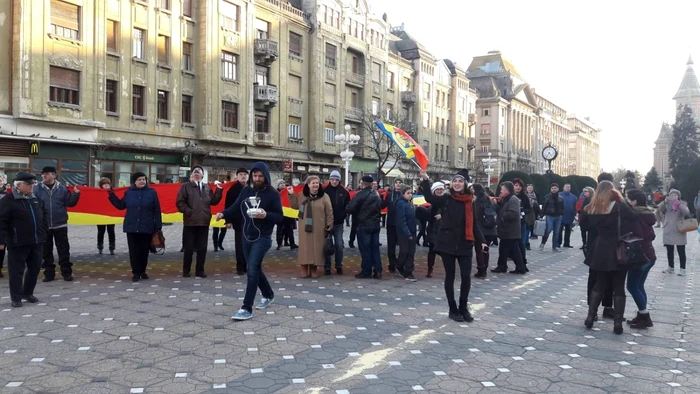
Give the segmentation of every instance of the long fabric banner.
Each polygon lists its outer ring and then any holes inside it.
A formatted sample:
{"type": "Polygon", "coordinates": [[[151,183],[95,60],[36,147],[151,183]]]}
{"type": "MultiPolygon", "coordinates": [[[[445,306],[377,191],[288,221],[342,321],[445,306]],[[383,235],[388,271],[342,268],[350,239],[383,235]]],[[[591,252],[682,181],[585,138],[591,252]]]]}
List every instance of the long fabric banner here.
{"type": "MultiPolygon", "coordinates": [[[[69,224],[76,225],[122,224],[126,211],[117,210],[108,200],[108,191],[104,189],[88,187],[80,187],[80,198],[78,204],[74,207],[68,208],[69,216],[69,224]]],[[[178,212],[176,205],[177,196],[182,184],[150,184],[149,186],[157,192],[161,207],[163,223],[177,223],[183,221],[182,213],[178,212]]],[[[224,221],[216,221],[213,215],[224,210],[226,195],[231,187],[238,182],[234,181],[223,184],[223,196],[221,202],[211,209],[212,214],[211,227],[225,227],[224,221]]],[[[298,218],[298,210],[290,208],[288,191],[284,188],[280,194],[285,218],[298,218]]],[[[114,188],[117,197],[122,198],[128,187],[114,188]]],[[[414,196],[414,205],[425,205],[425,200],[420,196],[414,196]]],[[[300,195],[303,190],[304,185],[302,184],[294,187],[294,193],[300,195]]],[[[353,198],[358,191],[349,191],[350,198],[353,198]]],[[[379,191],[380,195],[384,197],[385,191],[379,191]]],[[[215,185],[211,184],[212,191],[216,190],[215,185]]],[[[69,187],[72,193],[74,187],[69,187]]],[[[382,213],[387,213],[385,208],[382,213]]]]}

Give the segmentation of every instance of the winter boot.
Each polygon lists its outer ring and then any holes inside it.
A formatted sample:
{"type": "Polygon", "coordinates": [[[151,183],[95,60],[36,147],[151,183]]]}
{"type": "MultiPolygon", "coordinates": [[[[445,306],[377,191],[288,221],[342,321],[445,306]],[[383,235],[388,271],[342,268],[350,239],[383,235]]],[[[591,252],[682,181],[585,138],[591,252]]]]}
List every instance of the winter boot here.
{"type": "Polygon", "coordinates": [[[458,322],[464,322],[464,318],[462,314],[460,313],[458,309],[455,301],[449,301],[449,313],[448,317],[452,320],[458,322]]]}
{"type": "Polygon", "coordinates": [[[636,317],[630,320],[627,320],[627,324],[630,325],[635,324],[640,321],[641,317],[641,313],[639,312],[638,311],[636,317]]]}
{"type": "Polygon", "coordinates": [[[466,300],[464,301],[460,300],[459,312],[462,316],[465,322],[471,322],[474,320],[469,311],[468,308],[466,300]]]}
{"type": "Polygon", "coordinates": [[[299,274],[300,278],[308,278],[310,275],[310,266],[308,265],[300,265],[300,272],[299,274]]]}
{"type": "Polygon", "coordinates": [[[433,254],[429,253],[428,256],[428,269],[426,277],[429,278],[433,277],[432,276],[433,271],[435,263],[435,257],[437,257],[433,254]]]}
{"type": "Polygon", "coordinates": [[[624,314],[626,302],[626,296],[622,295],[623,296],[614,296],[613,300],[615,312],[614,323],[614,333],[618,335],[622,334],[623,330],[624,314]]]}
{"type": "Polygon", "coordinates": [[[591,329],[598,318],[597,313],[599,307],[603,297],[603,293],[592,291],[590,297],[588,314],[584,324],[586,328],[591,329]]]}
{"type": "Polygon", "coordinates": [[[638,313],[636,320],[637,321],[633,321],[630,325],[630,328],[639,329],[645,329],[651,327],[653,327],[653,323],[650,317],[650,315],[648,312],[643,314],[642,313],[638,313]]]}

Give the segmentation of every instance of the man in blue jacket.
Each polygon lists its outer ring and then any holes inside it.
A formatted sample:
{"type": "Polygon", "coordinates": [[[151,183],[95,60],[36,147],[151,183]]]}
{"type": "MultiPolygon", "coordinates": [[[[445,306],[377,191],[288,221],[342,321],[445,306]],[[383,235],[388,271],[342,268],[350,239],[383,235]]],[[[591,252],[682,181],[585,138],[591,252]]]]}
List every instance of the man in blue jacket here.
{"type": "Polygon", "coordinates": [[[407,281],[416,282],[416,279],[413,274],[414,266],[414,260],[416,248],[416,242],[415,244],[417,222],[416,217],[416,210],[412,200],[413,196],[413,191],[411,185],[403,185],[400,190],[401,194],[401,198],[395,202],[395,224],[399,247],[399,254],[396,265],[397,270],[402,277],[407,281]]]}
{"type": "Polygon", "coordinates": [[[252,307],[258,287],[260,288],[263,298],[256,308],[265,310],[274,300],[274,292],[262,270],[263,258],[272,245],[272,233],[275,225],[282,223],[283,213],[280,195],[272,185],[269,170],[266,164],[262,162],[256,162],[251,169],[252,185],[244,187],[235,203],[223,212],[216,215],[217,220],[224,218],[226,222],[243,221],[243,251],[247,264],[247,285],[243,305],[239,311],[231,318],[235,320],[247,320],[252,318],[252,307]],[[254,208],[256,204],[259,211],[248,213],[249,208],[254,208]]]}
{"type": "Polygon", "coordinates": [[[557,247],[561,247],[562,237],[562,233],[564,234],[563,243],[565,248],[573,248],[570,243],[570,239],[572,230],[572,225],[576,215],[576,203],[579,201],[575,194],[571,193],[571,184],[565,184],[563,189],[564,191],[559,195],[562,197],[564,204],[564,210],[562,220],[562,224],[559,231],[558,242],[557,247]]]}
{"type": "Polygon", "coordinates": [[[34,194],[49,209],[49,226],[43,251],[43,261],[44,275],[43,282],[52,282],[55,278],[55,267],[53,251],[53,245],[55,241],[62,276],[65,281],[72,281],[72,264],[70,260],[70,246],[68,238],[68,215],[67,208],[77,206],[80,190],[75,185],[73,194],[62,184],[56,180],[57,172],[55,167],[47,166],[42,169],[42,183],[34,186],[34,194]]]}

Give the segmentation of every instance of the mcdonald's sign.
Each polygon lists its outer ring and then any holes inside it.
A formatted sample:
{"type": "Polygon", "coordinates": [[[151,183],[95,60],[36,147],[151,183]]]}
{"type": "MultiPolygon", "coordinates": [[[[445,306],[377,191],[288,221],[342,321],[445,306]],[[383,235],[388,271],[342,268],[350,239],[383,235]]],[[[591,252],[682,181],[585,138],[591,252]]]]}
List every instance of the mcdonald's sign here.
{"type": "Polygon", "coordinates": [[[30,155],[38,155],[40,151],[40,145],[38,141],[31,141],[29,145],[30,147],[30,155]]]}

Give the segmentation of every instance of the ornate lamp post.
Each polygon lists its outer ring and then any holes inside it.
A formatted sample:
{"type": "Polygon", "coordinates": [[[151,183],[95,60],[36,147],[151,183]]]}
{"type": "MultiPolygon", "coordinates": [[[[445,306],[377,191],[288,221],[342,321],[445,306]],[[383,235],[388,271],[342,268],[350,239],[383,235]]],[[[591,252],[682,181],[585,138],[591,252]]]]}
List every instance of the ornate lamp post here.
{"type": "Polygon", "coordinates": [[[490,189],[491,186],[491,177],[494,172],[492,165],[496,163],[498,159],[494,159],[491,157],[493,153],[489,152],[488,153],[488,158],[482,159],[482,162],[485,168],[484,171],[487,175],[488,179],[487,184],[490,189]]]}
{"type": "Polygon", "coordinates": [[[344,181],[347,186],[350,182],[349,177],[350,163],[354,156],[354,152],[350,150],[350,146],[358,144],[360,140],[360,136],[350,133],[351,129],[351,125],[345,125],[344,129],[346,133],[342,134],[335,135],[336,144],[345,147],[344,151],[340,152],[340,157],[345,163],[345,177],[344,181]]]}

